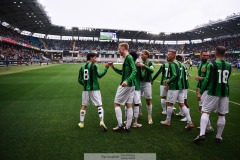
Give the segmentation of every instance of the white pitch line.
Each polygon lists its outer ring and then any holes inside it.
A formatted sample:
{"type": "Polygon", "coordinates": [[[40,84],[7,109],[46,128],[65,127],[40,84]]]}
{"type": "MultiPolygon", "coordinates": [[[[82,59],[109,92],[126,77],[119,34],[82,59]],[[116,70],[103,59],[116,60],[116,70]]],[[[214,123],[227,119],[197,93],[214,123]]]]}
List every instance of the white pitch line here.
{"type": "MultiPolygon", "coordinates": [[[[229,102],[240,106],[240,104],[236,102],[230,101],[229,102]]],[[[192,92],[196,92],[196,91],[189,89],[188,90],[192,92]]],[[[155,80],[158,82],[161,82],[159,81],[155,80]]]]}

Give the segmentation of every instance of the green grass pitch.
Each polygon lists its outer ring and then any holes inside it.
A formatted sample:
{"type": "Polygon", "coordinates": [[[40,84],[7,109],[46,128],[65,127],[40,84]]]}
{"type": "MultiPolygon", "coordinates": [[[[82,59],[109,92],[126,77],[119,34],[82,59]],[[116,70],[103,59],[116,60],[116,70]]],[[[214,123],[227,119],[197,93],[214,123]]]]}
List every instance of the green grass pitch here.
{"type": "MultiPolygon", "coordinates": [[[[77,81],[79,68],[82,64],[64,64],[60,65],[50,65],[49,67],[33,66],[21,66],[11,67],[10,70],[19,73],[4,74],[7,72],[6,68],[0,67],[0,155],[1,159],[83,159],[85,153],[156,153],[158,159],[192,159],[196,160],[201,159],[239,159],[240,153],[240,73],[236,73],[235,68],[230,79],[230,101],[238,103],[229,103],[230,109],[230,113],[226,115],[226,125],[223,134],[224,141],[218,145],[213,141],[216,133],[216,124],[217,118],[216,114],[211,114],[210,118],[215,132],[207,135],[205,142],[198,144],[193,144],[192,141],[199,133],[198,125],[199,127],[200,113],[198,110],[198,103],[196,99],[196,93],[189,91],[188,100],[191,110],[191,117],[196,127],[191,130],[184,130],[185,122],[180,122],[180,118],[176,117],[172,117],[172,125],[168,127],[161,125],[160,121],[166,119],[161,113],[159,90],[159,83],[155,81],[153,85],[153,125],[147,125],[147,113],[144,99],[142,99],[143,105],[143,116],[139,118],[139,123],[143,123],[143,127],[139,129],[132,129],[130,133],[123,132],[117,133],[113,132],[112,128],[116,126],[117,122],[113,105],[113,102],[117,87],[120,82],[121,77],[110,68],[105,76],[99,80],[103,101],[103,105],[105,113],[105,122],[108,128],[108,132],[103,132],[99,125],[99,120],[96,107],[91,105],[87,109],[85,120],[85,129],[80,129],[77,125],[79,122],[79,112],[81,104],[81,97],[82,87],[77,81]]],[[[197,75],[195,66],[190,72],[192,79],[190,79],[190,86],[191,90],[195,90],[196,82],[193,78],[197,75]]],[[[160,66],[156,66],[155,71],[156,72],[160,66]]],[[[101,70],[104,65],[99,64],[101,70]]],[[[121,69],[121,64],[116,66],[121,69]]],[[[162,77],[158,77],[158,81],[162,77]]]]}

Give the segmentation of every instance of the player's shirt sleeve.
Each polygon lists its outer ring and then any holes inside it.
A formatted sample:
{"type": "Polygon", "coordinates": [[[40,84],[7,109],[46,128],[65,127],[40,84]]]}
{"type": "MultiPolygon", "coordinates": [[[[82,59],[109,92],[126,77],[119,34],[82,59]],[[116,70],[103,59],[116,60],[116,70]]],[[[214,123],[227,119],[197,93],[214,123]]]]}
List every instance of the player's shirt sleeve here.
{"type": "MultiPolygon", "coordinates": [[[[200,94],[204,94],[203,93],[207,88],[211,80],[213,72],[213,66],[214,65],[210,64],[207,66],[206,77],[205,76],[202,84],[202,85],[200,89],[200,94]]],[[[216,72],[215,74],[217,74],[216,72]]]]}
{"type": "Polygon", "coordinates": [[[173,63],[172,62],[169,66],[169,69],[171,73],[171,76],[168,82],[168,84],[170,84],[176,80],[178,75],[177,73],[177,69],[175,64],[173,63]]]}
{"type": "Polygon", "coordinates": [[[117,73],[121,75],[122,75],[122,70],[118,69],[114,67],[113,66],[113,70],[117,73]]]}
{"type": "Polygon", "coordinates": [[[94,68],[98,78],[102,78],[107,72],[108,68],[104,68],[104,69],[101,73],[97,64],[95,64],[94,68]]]}
{"type": "Polygon", "coordinates": [[[150,65],[151,66],[149,66],[145,64],[144,63],[144,68],[151,73],[155,72],[154,71],[154,65],[151,61],[150,65]]]}
{"type": "Polygon", "coordinates": [[[129,56],[128,61],[128,62],[130,66],[132,72],[131,72],[130,76],[126,79],[125,80],[127,83],[132,82],[136,81],[135,80],[136,73],[137,71],[136,72],[136,67],[132,57],[130,58],[129,56]]]}
{"type": "Polygon", "coordinates": [[[162,71],[162,65],[154,76],[152,80],[152,82],[157,78],[162,71]]]}
{"type": "Polygon", "coordinates": [[[84,85],[83,74],[82,68],[81,67],[79,71],[78,82],[82,85],[84,85]]]}

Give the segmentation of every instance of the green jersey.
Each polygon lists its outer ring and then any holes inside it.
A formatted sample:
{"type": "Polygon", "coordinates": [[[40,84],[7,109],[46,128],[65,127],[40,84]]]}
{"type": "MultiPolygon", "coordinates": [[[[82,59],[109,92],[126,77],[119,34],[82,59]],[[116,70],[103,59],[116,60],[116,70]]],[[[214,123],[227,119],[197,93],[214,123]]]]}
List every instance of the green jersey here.
{"type": "Polygon", "coordinates": [[[160,85],[164,85],[165,87],[164,81],[167,80],[168,73],[169,69],[169,64],[167,61],[166,63],[162,65],[154,76],[152,80],[153,81],[157,78],[160,73],[162,73],[162,78],[160,84],[160,85]]]}
{"type": "Polygon", "coordinates": [[[207,68],[207,67],[209,64],[208,60],[207,62],[199,64],[198,67],[198,76],[202,77],[204,79],[202,81],[198,81],[197,88],[201,88],[202,86],[203,81],[206,76],[207,68]]]}
{"type": "Polygon", "coordinates": [[[114,67],[113,70],[117,73],[121,75],[122,75],[122,79],[120,85],[125,81],[127,82],[130,87],[135,85],[134,82],[135,84],[136,71],[136,67],[132,56],[131,55],[127,55],[125,58],[122,68],[122,70],[120,70],[114,67]]]}
{"type": "Polygon", "coordinates": [[[167,79],[168,79],[169,90],[182,90],[183,88],[180,77],[181,74],[180,69],[182,67],[180,63],[177,61],[173,61],[175,62],[169,63],[169,68],[168,75],[167,79]]]}
{"type": "Polygon", "coordinates": [[[142,67],[142,71],[145,72],[144,78],[143,76],[140,81],[143,82],[152,82],[152,74],[154,71],[154,63],[148,60],[149,61],[142,63],[145,65],[142,67]]]}
{"type": "Polygon", "coordinates": [[[135,90],[139,91],[140,89],[140,80],[143,76],[144,78],[144,72],[142,72],[141,67],[136,67],[137,71],[136,73],[135,84],[135,90]]]}
{"type": "Polygon", "coordinates": [[[79,71],[78,82],[82,85],[84,86],[84,91],[93,91],[100,90],[99,84],[97,79],[103,77],[106,73],[108,69],[109,68],[105,68],[102,72],[100,72],[97,64],[96,63],[88,62],[83,66],[81,67],[79,71]]]}
{"type": "Polygon", "coordinates": [[[208,92],[208,95],[223,97],[228,97],[229,95],[229,86],[228,81],[231,74],[231,66],[227,61],[223,60],[217,60],[212,63],[211,63],[207,66],[207,70],[206,77],[203,82],[200,92],[202,94],[207,88],[208,92]]]}
{"type": "Polygon", "coordinates": [[[188,75],[189,77],[188,68],[185,66],[187,65],[182,64],[184,63],[178,62],[181,64],[180,73],[180,77],[183,89],[188,89],[189,88],[188,75]]]}

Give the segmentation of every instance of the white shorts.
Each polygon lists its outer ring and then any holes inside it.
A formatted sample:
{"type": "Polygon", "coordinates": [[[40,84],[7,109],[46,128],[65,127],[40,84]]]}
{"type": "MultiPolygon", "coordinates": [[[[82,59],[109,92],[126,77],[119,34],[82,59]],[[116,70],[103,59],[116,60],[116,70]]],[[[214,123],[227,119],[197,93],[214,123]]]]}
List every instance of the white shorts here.
{"type": "Polygon", "coordinates": [[[167,90],[166,86],[160,85],[160,96],[162,97],[166,97],[167,95],[168,90],[167,90]]]}
{"type": "Polygon", "coordinates": [[[183,92],[184,96],[184,100],[187,99],[188,89],[184,89],[183,92]]]}
{"type": "Polygon", "coordinates": [[[183,90],[168,90],[167,97],[166,103],[167,102],[169,102],[175,104],[176,102],[180,103],[184,103],[184,95],[183,90]]]}
{"type": "Polygon", "coordinates": [[[201,100],[199,102],[199,106],[202,106],[203,105],[203,101],[206,99],[207,93],[207,89],[206,92],[205,90],[201,96],[201,100]]]}
{"type": "Polygon", "coordinates": [[[99,90],[97,91],[83,91],[82,94],[82,105],[84,106],[88,106],[89,104],[89,98],[91,99],[92,103],[96,106],[102,106],[102,100],[100,91],[99,90]]]}
{"type": "MultiPolygon", "coordinates": [[[[188,89],[184,89],[182,90],[183,92],[183,96],[184,100],[187,99],[188,89]]],[[[181,103],[179,101],[176,102],[181,103]]]]}
{"type": "Polygon", "coordinates": [[[221,114],[225,114],[229,112],[229,98],[227,97],[222,97],[212,96],[207,94],[205,100],[203,102],[202,108],[202,112],[208,112],[206,113],[215,112],[219,112],[221,114]]]}
{"type": "Polygon", "coordinates": [[[135,90],[134,93],[134,95],[133,100],[134,104],[141,104],[141,96],[140,91],[135,90]]]}
{"type": "Polygon", "coordinates": [[[131,104],[133,103],[133,99],[135,88],[136,87],[122,87],[120,84],[119,87],[118,87],[114,101],[116,103],[121,105],[125,105],[126,103],[131,104]]]}
{"type": "Polygon", "coordinates": [[[147,99],[152,99],[152,86],[151,82],[140,82],[141,91],[141,95],[147,99]]]}

